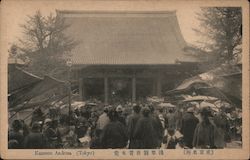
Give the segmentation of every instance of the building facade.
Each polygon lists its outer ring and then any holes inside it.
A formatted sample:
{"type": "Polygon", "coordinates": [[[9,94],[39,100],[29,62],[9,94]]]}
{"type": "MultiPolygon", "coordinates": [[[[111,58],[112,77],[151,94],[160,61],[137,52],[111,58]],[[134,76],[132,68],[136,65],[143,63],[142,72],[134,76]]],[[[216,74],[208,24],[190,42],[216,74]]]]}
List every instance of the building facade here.
{"type": "Polygon", "coordinates": [[[80,43],[73,49],[71,58],[73,65],[74,81],[79,89],[79,95],[82,100],[98,97],[107,104],[120,99],[131,101],[136,101],[149,96],[161,96],[163,91],[172,89],[180,83],[184,79],[198,72],[197,64],[197,60],[188,54],[184,49],[187,45],[182,36],[175,11],[128,11],[120,12],[100,11],[96,12],[90,11],[73,11],[61,10],[56,13],[66,19],[65,22],[69,24],[69,28],[64,32],[80,43]]]}

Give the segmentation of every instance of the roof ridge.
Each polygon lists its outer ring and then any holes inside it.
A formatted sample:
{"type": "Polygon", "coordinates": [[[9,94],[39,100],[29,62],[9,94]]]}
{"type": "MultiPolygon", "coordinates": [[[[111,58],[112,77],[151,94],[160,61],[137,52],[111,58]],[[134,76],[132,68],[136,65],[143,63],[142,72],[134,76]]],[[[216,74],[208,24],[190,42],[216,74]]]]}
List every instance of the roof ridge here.
{"type": "Polygon", "coordinates": [[[15,68],[26,74],[33,77],[38,79],[43,80],[43,78],[41,78],[41,77],[27,71],[19,67],[17,67],[15,68]]]}
{"type": "Polygon", "coordinates": [[[56,9],[56,13],[59,14],[57,13],[66,14],[176,14],[176,10],[155,10],[157,11],[149,10],[143,10],[139,11],[138,9],[138,11],[134,10],[112,10],[114,11],[108,10],[60,10],[56,9]]]}

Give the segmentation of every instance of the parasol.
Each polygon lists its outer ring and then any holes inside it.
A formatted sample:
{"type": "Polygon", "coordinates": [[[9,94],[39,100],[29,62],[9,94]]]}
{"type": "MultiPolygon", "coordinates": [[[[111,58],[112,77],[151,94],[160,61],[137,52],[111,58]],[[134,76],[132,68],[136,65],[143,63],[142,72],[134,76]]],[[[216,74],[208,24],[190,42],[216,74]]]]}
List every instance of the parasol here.
{"type": "Polygon", "coordinates": [[[154,97],[147,97],[147,101],[152,102],[154,102],[159,103],[164,101],[164,98],[160,98],[156,96],[152,96],[154,97]]]}
{"type": "Polygon", "coordinates": [[[208,107],[212,110],[216,112],[219,112],[219,107],[214,104],[207,102],[204,101],[200,103],[200,108],[208,107]]]}
{"type": "Polygon", "coordinates": [[[219,99],[215,97],[205,96],[184,96],[184,98],[183,102],[187,102],[198,101],[215,101],[219,99]]]}
{"type": "Polygon", "coordinates": [[[164,107],[175,108],[176,106],[170,103],[160,103],[159,105],[160,107],[164,107]]]}
{"type": "Polygon", "coordinates": [[[77,109],[75,108],[80,108],[86,105],[86,102],[80,101],[75,101],[71,104],[72,108],[77,109]]]}

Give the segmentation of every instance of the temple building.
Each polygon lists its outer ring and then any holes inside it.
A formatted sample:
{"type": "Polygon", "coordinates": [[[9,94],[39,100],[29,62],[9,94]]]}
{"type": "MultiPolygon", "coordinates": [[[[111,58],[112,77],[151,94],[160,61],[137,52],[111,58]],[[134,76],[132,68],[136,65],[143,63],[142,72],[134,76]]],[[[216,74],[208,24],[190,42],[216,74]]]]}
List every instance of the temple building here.
{"type": "Polygon", "coordinates": [[[144,98],[148,96],[162,96],[163,91],[170,90],[180,84],[182,80],[193,75],[197,74],[198,70],[197,60],[188,54],[184,49],[187,45],[181,33],[176,14],[176,11],[94,11],[78,11],[58,10],[57,15],[64,17],[66,23],[71,24],[65,32],[79,43],[72,52],[71,60],[73,64],[72,69],[74,82],[78,87],[81,100],[92,98],[98,98],[107,104],[120,99],[132,101],[136,101],[144,98]]]}

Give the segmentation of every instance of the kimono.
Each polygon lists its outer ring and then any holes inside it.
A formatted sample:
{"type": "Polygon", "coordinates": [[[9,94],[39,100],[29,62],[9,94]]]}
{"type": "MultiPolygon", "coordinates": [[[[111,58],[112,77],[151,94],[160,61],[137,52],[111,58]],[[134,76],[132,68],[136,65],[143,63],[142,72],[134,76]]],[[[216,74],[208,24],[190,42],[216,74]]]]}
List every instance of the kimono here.
{"type": "Polygon", "coordinates": [[[129,149],[136,149],[139,144],[138,145],[138,141],[133,135],[133,134],[135,130],[136,125],[140,117],[140,114],[137,114],[133,113],[132,115],[128,116],[128,122],[127,126],[129,139],[130,143],[129,144],[129,149]]]}
{"type": "Polygon", "coordinates": [[[202,149],[215,148],[214,141],[214,125],[212,125],[209,121],[208,123],[204,122],[200,122],[196,127],[194,132],[193,143],[193,147],[202,149]]]}
{"type": "Polygon", "coordinates": [[[185,113],[183,117],[181,130],[180,130],[184,137],[182,138],[184,138],[184,142],[187,147],[191,148],[194,146],[192,145],[194,133],[196,127],[199,122],[198,118],[197,118],[191,113],[185,113]]]}
{"type": "Polygon", "coordinates": [[[133,135],[138,141],[137,142],[138,146],[135,148],[140,149],[156,149],[158,146],[158,139],[157,134],[154,127],[154,123],[151,117],[143,117],[139,119],[137,125],[136,123],[135,131],[133,135]]]}
{"type": "Polygon", "coordinates": [[[124,125],[121,122],[117,121],[111,121],[110,123],[105,126],[102,132],[101,137],[101,142],[102,148],[106,149],[111,148],[111,149],[120,148],[125,148],[127,144],[128,139],[126,129],[124,125]]]}
{"type": "Polygon", "coordinates": [[[44,149],[48,147],[47,144],[47,140],[44,134],[39,132],[32,132],[28,135],[27,135],[24,141],[24,148],[27,149],[44,149]]]}

